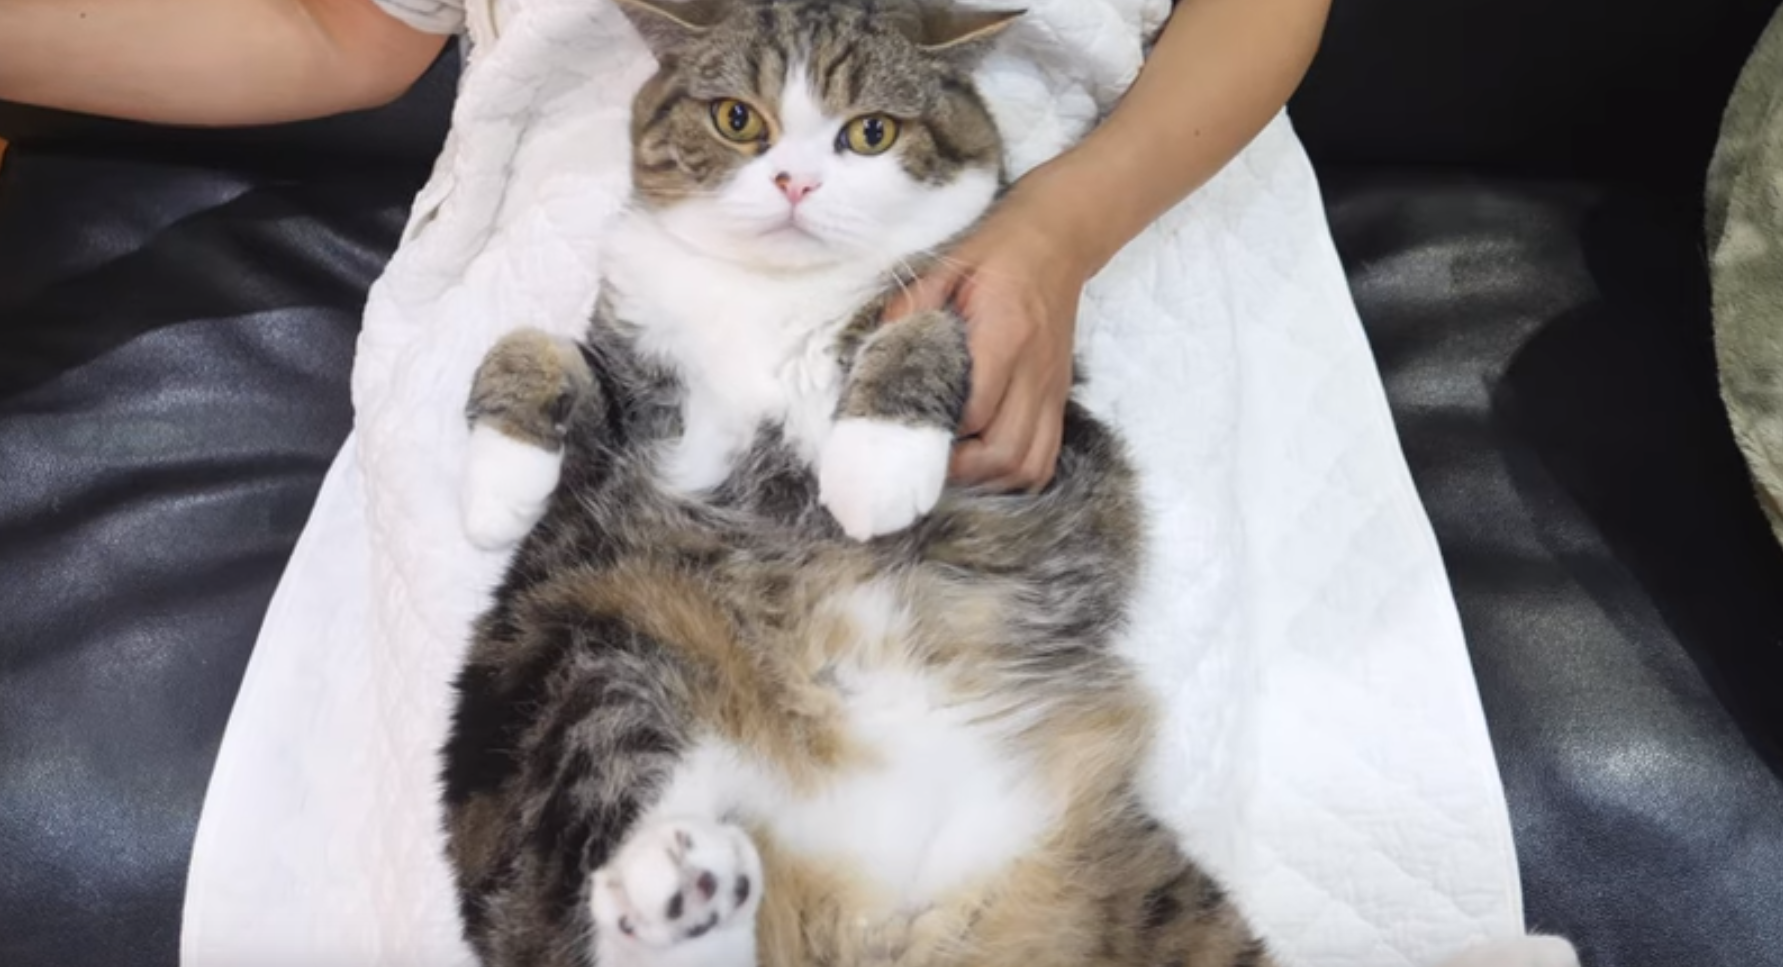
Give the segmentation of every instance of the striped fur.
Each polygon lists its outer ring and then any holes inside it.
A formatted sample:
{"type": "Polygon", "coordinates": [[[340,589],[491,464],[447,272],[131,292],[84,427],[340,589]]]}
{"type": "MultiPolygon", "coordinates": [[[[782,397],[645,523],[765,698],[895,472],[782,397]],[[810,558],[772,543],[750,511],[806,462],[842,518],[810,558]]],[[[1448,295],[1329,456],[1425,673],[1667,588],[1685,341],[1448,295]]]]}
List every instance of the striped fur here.
{"type": "MultiPolygon", "coordinates": [[[[714,5],[694,3],[674,7],[677,17],[665,17],[653,6],[630,0],[625,4],[658,51],[663,67],[637,96],[633,114],[633,177],[638,199],[649,204],[672,204],[691,191],[711,190],[762,147],[713,138],[708,108],[713,99],[738,96],[760,108],[768,108],[794,62],[803,63],[819,82],[826,106],[841,116],[879,110],[909,120],[898,159],[915,178],[930,183],[946,182],[966,167],[1000,165],[1000,140],[988,111],[974,89],[970,73],[984,47],[979,41],[956,42],[932,16],[924,17],[915,5],[894,0],[866,3],[808,0],[714,5]],[[911,43],[909,37],[936,37],[928,46],[911,43]],[[685,22],[700,25],[678,30],[669,25],[685,22]]],[[[973,22],[966,35],[985,26],[973,22]]]]}
{"type": "MultiPolygon", "coordinates": [[[[703,742],[740,750],[784,797],[817,797],[840,778],[872,773],[885,752],[856,729],[841,668],[896,669],[928,680],[950,706],[977,709],[1010,760],[1027,763],[1036,795],[1057,807],[1019,856],[904,905],[889,904],[876,872],[808,853],[773,814],[724,816],[748,829],[764,865],[755,951],[765,967],[1086,967],[1269,967],[1269,957],[1230,900],[1143,806],[1135,790],[1154,722],[1148,694],[1115,650],[1141,564],[1144,528],[1132,473],[1115,434],[1073,404],[1054,483],[1037,496],[951,491],[913,527],[863,543],[847,539],[821,504],[811,461],[782,426],[767,421],[710,492],[685,494],[663,485],[660,454],[684,432],[691,390],[686,372],[642,347],[640,323],[604,300],[579,348],[521,331],[501,342],[479,373],[468,414],[475,423],[563,454],[561,477],[543,521],[526,537],[476,630],[442,760],[448,841],[466,937],[489,967],[590,967],[598,949],[590,878],[610,863],[703,742]],[[874,629],[839,603],[882,594],[902,619],[874,629]]],[[[767,107],[796,64],[838,116],[866,108],[895,113],[906,125],[895,159],[915,181],[937,185],[999,165],[997,134],[968,74],[1001,19],[941,15],[899,0],[737,0],[674,5],[623,0],[662,64],[636,100],[634,139],[637,201],[646,213],[723,184],[759,148],[712,135],[712,99],[746,97],[767,107]]],[[[971,369],[960,319],[942,312],[877,330],[878,300],[834,320],[835,417],[954,429],[964,404],[971,369]]]]}

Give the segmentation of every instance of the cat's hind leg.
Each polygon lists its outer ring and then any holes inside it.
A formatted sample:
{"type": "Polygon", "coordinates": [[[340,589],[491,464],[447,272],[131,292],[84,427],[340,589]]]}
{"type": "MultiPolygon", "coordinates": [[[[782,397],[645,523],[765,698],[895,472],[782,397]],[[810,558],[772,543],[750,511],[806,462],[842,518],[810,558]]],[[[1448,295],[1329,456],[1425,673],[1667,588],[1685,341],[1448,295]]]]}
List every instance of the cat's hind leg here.
{"type": "Polygon", "coordinates": [[[477,370],[466,412],[471,430],[461,494],[463,521],[467,536],[477,547],[496,549],[513,545],[542,518],[559,477],[567,428],[576,409],[598,398],[598,390],[586,361],[574,344],[531,328],[510,332],[491,349],[477,370]]]}
{"type": "Polygon", "coordinates": [[[747,833],[735,826],[686,819],[654,822],[635,831],[608,865],[595,872],[590,900],[597,931],[597,964],[601,967],[756,967],[756,916],[763,888],[762,861],[747,833]]]}

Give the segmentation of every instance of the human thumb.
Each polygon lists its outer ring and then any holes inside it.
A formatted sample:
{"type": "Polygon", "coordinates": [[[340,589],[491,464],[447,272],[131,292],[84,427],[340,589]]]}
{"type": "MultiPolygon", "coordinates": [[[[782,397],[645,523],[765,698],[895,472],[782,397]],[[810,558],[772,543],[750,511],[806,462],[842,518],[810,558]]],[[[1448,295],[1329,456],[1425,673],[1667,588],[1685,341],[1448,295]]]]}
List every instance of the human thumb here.
{"type": "Polygon", "coordinates": [[[960,281],[961,275],[958,270],[950,267],[940,267],[910,284],[902,286],[900,292],[888,304],[882,314],[880,321],[890,323],[919,312],[944,308],[950,301],[960,281]]]}

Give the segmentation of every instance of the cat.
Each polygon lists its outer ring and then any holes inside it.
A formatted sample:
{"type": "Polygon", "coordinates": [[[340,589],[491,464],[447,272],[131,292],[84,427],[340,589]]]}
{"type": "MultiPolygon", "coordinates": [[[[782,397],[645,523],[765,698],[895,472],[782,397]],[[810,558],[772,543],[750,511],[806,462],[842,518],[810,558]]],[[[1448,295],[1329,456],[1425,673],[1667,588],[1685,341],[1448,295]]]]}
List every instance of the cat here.
{"type": "MultiPolygon", "coordinates": [[[[633,202],[607,236],[604,292],[580,345],[522,329],[502,338],[479,366],[470,395],[464,525],[477,544],[519,547],[474,635],[441,759],[447,841],[466,939],[488,967],[1078,967],[1272,967],[1272,956],[1228,895],[1142,802],[1137,786],[1155,720],[1150,696],[1116,648],[1142,564],[1145,530],[1133,471],[1116,434],[1072,402],[1054,480],[1036,495],[943,487],[972,376],[963,320],[945,310],[878,325],[887,298],[982,218],[1005,188],[1000,135],[971,73],[1017,14],[957,11],[903,0],[618,0],[659,63],[633,102],[633,202]]],[[[1493,965],[1574,965],[1522,942],[1493,965]]]]}

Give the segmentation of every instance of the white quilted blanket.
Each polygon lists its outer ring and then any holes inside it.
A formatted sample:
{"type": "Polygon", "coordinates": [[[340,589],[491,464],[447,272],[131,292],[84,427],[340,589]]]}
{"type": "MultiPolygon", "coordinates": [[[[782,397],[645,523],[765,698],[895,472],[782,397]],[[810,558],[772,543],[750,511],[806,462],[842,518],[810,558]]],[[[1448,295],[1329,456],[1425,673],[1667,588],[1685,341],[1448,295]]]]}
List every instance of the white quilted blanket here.
{"type": "MultiPolygon", "coordinates": [[[[1434,542],[1413,491],[1325,223],[1314,177],[1285,118],[1277,120],[1228,170],[1142,237],[1090,287],[1081,316],[1092,406],[1121,424],[1141,458],[1158,539],[1130,648],[1170,707],[1153,790],[1161,809],[1235,889],[1289,965],[1423,966],[1476,939],[1521,931],[1518,881],[1504,802],[1463,643],[1434,542]]],[[[398,253],[371,295],[355,378],[358,429],[334,465],[266,621],[217,762],[190,870],[182,947],[187,967],[465,964],[437,828],[434,752],[444,733],[450,677],[503,559],[473,551],[457,526],[455,488],[466,433],[459,413],[475,362],[502,331],[520,324],[577,332],[597,292],[597,236],[626,190],[626,103],[651,64],[623,18],[599,0],[472,0],[470,53],[451,136],[398,253]]],[[[1134,76],[1168,0],[1029,0],[1030,13],[982,75],[1022,172],[1083,133],[1134,76]]]]}

